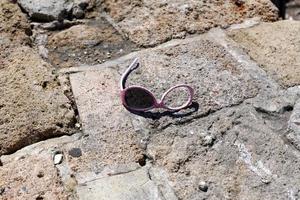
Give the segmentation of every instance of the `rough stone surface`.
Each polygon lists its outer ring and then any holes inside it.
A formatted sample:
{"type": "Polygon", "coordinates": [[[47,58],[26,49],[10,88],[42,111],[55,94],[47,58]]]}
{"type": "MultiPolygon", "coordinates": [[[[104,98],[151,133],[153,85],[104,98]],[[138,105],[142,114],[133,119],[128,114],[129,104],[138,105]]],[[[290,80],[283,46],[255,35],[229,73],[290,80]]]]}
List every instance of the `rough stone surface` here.
{"type": "MultiPolygon", "coordinates": [[[[26,16],[22,13],[20,8],[15,4],[14,4],[8,0],[1,0],[0,3],[0,45],[7,44],[7,43],[16,42],[26,44],[30,43],[30,41],[28,35],[30,35],[31,34],[30,25],[26,18],[26,16]]],[[[1,56],[2,52],[0,52],[1,56]]],[[[1,59],[0,62],[1,64],[1,59]]]]}
{"type": "MultiPolygon", "coordinates": [[[[297,81],[283,85],[279,76],[272,75],[267,67],[261,67],[271,62],[270,58],[258,62],[247,49],[244,40],[239,41],[247,31],[255,29],[267,43],[269,32],[258,22],[256,18],[231,27],[225,31],[219,28],[208,31],[208,33],[179,40],[172,38],[184,38],[187,33],[199,33],[215,26],[225,27],[251,16],[262,16],[264,20],[276,19],[275,9],[266,1],[184,1],[178,0],[158,1],[119,1],[73,0],[73,14],[80,18],[83,14],[90,19],[67,21],[57,21],[45,24],[33,23],[32,47],[26,46],[29,32],[24,33],[29,23],[15,5],[0,0],[4,14],[0,16],[6,23],[1,24],[0,91],[0,147],[0,199],[122,199],[126,200],[137,199],[191,200],[208,199],[276,199],[298,199],[300,195],[300,171],[298,166],[300,161],[299,111],[300,91],[297,81]],[[129,75],[126,85],[141,85],[151,90],[158,99],[170,87],[180,83],[187,83],[195,89],[193,103],[189,108],[173,113],[160,109],[156,109],[143,113],[131,113],[121,105],[119,82],[122,73],[136,56],[140,58],[141,66],[129,75]],[[145,49],[120,57],[132,51],[134,46],[125,39],[127,34],[132,41],[142,46],[153,46],[170,39],[174,40],[153,48],[145,49]],[[97,16],[96,2],[103,8],[105,20],[97,16]],[[73,108],[77,107],[80,120],[75,123],[73,108]],[[45,60],[59,67],[80,66],[55,70],[45,60]],[[74,132],[74,125],[79,133],[73,135],[47,139],[74,132]],[[111,60],[95,66],[85,65],[99,63],[96,59],[111,60]],[[68,87],[69,80],[72,85],[72,90],[68,87]]],[[[271,25],[285,27],[276,29],[280,33],[295,39],[296,25],[289,29],[282,22],[271,25]]],[[[297,43],[286,42],[279,52],[283,53],[283,49],[298,53],[297,43]]],[[[182,100],[181,92],[168,96],[167,103],[182,100]]],[[[297,67],[297,57],[291,52],[292,62],[297,67]]],[[[269,52],[263,48],[255,51],[262,53],[269,52]]],[[[274,54],[274,60],[284,58],[274,54]]],[[[295,76],[288,80],[298,80],[295,76]]],[[[286,74],[291,75],[292,69],[286,74]]]]}
{"type": "Polygon", "coordinates": [[[43,61],[35,51],[28,47],[17,46],[17,48],[6,48],[5,53],[6,59],[2,61],[3,63],[0,68],[0,93],[2,94],[0,100],[0,113],[1,117],[0,122],[0,155],[10,153],[29,144],[45,139],[60,135],[72,133],[75,119],[70,100],[63,94],[63,89],[59,82],[50,65],[43,61]]]}
{"type": "Polygon", "coordinates": [[[10,200],[14,199],[16,200],[29,199],[68,199],[61,184],[60,179],[54,166],[50,164],[52,160],[51,156],[45,156],[35,155],[33,156],[29,156],[15,160],[11,160],[0,169],[0,187],[4,187],[4,192],[0,195],[0,199],[6,200],[10,200]]]}
{"type": "Polygon", "coordinates": [[[300,101],[297,101],[295,105],[293,111],[293,112],[290,117],[289,124],[289,128],[288,132],[286,136],[288,140],[294,147],[300,151],[300,101]]]}
{"type": "MultiPolygon", "coordinates": [[[[78,140],[78,135],[73,136],[66,136],[37,143],[26,147],[10,155],[4,156],[0,156],[4,166],[0,166],[0,188],[3,188],[3,192],[0,195],[0,200],[6,200],[41,199],[51,199],[55,200],[74,199],[70,186],[63,184],[61,175],[59,172],[58,165],[54,166],[53,157],[57,151],[63,152],[64,146],[77,140],[78,140]]],[[[70,176],[64,177],[70,181],[72,179],[70,176]]]]}
{"type": "Polygon", "coordinates": [[[300,29],[300,22],[294,21],[283,21],[272,23],[263,23],[257,26],[250,28],[233,31],[229,33],[234,40],[245,48],[251,57],[260,64],[261,67],[265,70],[284,87],[288,87],[295,86],[300,84],[300,65],[299,67],[300,59],[299,55],[300,51],[300,41],[298,36],[300,29]]]}
{"type": "MultiPolygon", "coordinates": [[[[153,180],[150,179],[148,169],[146,168],[136,170],[127,172],[115,175],[104,177],[89,181],[82,185],[79,184],[77,191],[80,199],[90,199],[113,200],[134,200],[138,199],[157,200],[161,200],[166,199],[165,194],[161,193],[158,187],[153,180]]],[[[176,196],[172,196],[174,200],[176,199],[176,196]]]]}
{"type": "Polygon", "coordinates": [[[65,0],[18,0],[18,4],[26,11],[32,20],[37,21],[43,22],[47,22],[55,20],[61,20],[68,17],[68,15],[69,15],[73,5],[71,1],[65,0]]]}
{"type": "MultiPolygon", "coordinates": [[[[155,185],[166,185],[171,187],[160,188],[161,191],[170,191],[179,199],[258,199],[262,197],[266,199],[297,199],[299,195],[299,182],[300,172],[297,166],[300,158],[299,151],[287,135],[292,123],[297,122],[297,103],[300,90],[296,87],[284,90],[264,71],[256,64],[220,30],[212,30],[208,34],[184,40],[174,40],[156,48],[143,50],[104,64],[88,67],[71,68],[71,81],[81,117],[83,121],[83,131],[90,134],[82,145],[85,152],[91,152],[96,148],[104,154],[89,157],[104,164],[96,165],[87,158],[82,159],[87,163],[93,163],[85,167],[75,162],[72,166],[77,166],[78,172],[75,176],[79,183],[77,190],[80,195],[87,195],[85,187],[90,186],[90,195],[96,195],[110,188],[108,198],[124,194],[125,200],[129,191],[117,190],[127,174],[137,173],[136,168],[126,170],[122,165],[137,162],[126,154],[130,148],[125,148],[119,160],[115,160],[115,155],[120,155],[119,151],[113,154],[108,153],[113,149],[117,150],[121,141],[128,141],[128,138],[134,138],[129,143],[134,144],[138,142],[143,151],[145,162],[151,163],[149,173],[155,185]],[[178,113],[169,113],[162,110],[155,110],[144,113],[131,113],[121,107],[118,98],[118,79],[135,56],[140,58],[141,66],[129,75],[126,85],[137,84],[148,88],[159,98],[162,93],[172,85],[185,82],[193,86],[196,92],[194,102],[200,103],[197,109],[190,108],[178,113]],[[107,172],[105,168],[115,163],[122,168],[114,173],[107,172]],[[104,137],[109,144],[113,136],[115,148],[103,143],[104,137]],[[113,135],[118,129],[119,135],[113,135]],[[113,173],[111,179],[106,176],[113,173]],[[98,192],[100,186],[105,188],[98,192]],[[111,161],[104,155],[109,155],[111,161]],[[101,136],[94,134],[101,132],[101,136]]],[[[172,195],[164,198],[173,199],[172,195]]],[[[139,186],[135,191],[141,191],[139,186]]],[[[156,195],[154,189],[151,194],[156,195]]]]}
{"type": "Polygon", "coordinates": [[[263,18],[266,21],[273,21],[277,19],[277,12],[273,4],[268,0],[247,0],[240,3],[236,1],[227,0],[223,2],[217,1],[200,1],[192,0],[190,1],[176,0],[156,1],[158,0],[142,1],[126,1],[118,0],[114,1],[108,0],[103,0],[102,5],[103,9],[107,12],[112,19],[131,40],[141,46],[153,46],[164,42],[173,38],[183,37],[188,33],[203,32],[216,26],[226,27],[231,24],[240,22],[244,19],[258,16],[263,18]]]}
{"type": "Polygon", "coordinates": [[[138,145],[137,138],[133,129],[131,123],[117,97],[119,94],[116,77],[118,76],[117,72],[110,69],[104,69],[100,72],[84,72],[69,75],[81,120],[83,129],[86,136],[78,145],[84,153],[80,158],[80,162],[74,162],[73,167],[79,172],[91,170],[98,173],[100,171],[107,165],[116,164],[137,163],[143,156],[143,151],[138,145]]]}
{"type": "Polygon", "coordinates": [[[68,67],[76,65],[85,64],[96,64],[101,63],[109,59],[115,58],[125,54],[131,51],[135,47],[132,43],[125,41],[119,33],[101,17],[96,21],[92,21],[84,25],[77,25],[63,31],[54,34],[49,37],[47,46],[50,52],[49,56],[52,63],[57,66],[62,67],[68,67]]]}

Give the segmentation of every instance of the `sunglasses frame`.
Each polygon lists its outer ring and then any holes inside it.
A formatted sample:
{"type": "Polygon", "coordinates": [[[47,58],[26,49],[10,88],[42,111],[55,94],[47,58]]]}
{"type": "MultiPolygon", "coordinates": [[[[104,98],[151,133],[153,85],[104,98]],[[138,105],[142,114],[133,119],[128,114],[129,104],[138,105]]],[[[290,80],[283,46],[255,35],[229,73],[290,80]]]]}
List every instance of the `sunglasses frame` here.
{"type": "Polygon", "coordinates": [[[193,88],[186,84],[182,84],[176,85],[167,90],[162,96],[160,100],[157,100],[153,93],[147,89],[141,86],[133,85],[134,86],[125,87],[125,82],[127,77],[131,72],[132,71],[139,67],[140,64],[137,57],[123,74],[121,78],[120,84],[121,94],[121,99],[124,106],[128,109],[134,111],[142,111],[142,112],[150,110],[156,108],[163,108],[170,111],[177,111],[185,108],[191,105],[194,94],[194,92],[193,88]],[[151,107],[147,108],[135,108],[128,106],[125,97],[126,92],[131,89],[133,89],[134,88],[143,90],[150,95],[153,100],[153,104],[151,107]],[[182,87],[183,87],[187,89],[189,93],[189,98],[186,103],[179,107],[169,107],[165,105],[164,101],[167,95],[173,90],[182,87]]]}

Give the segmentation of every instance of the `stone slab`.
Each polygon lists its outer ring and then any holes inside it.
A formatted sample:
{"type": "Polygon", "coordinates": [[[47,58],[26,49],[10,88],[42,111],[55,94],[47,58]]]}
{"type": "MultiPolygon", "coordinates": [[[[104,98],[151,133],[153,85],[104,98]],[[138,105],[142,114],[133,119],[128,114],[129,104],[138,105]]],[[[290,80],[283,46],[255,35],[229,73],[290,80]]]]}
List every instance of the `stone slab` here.
{"type": "Polygon", "coordinates": [[[58,152],[63,155],[63,159],[59,165],[66,165],[66,154],[63,150],[67,144],[72,144],[80,138],[80,134],[75,134],[72,136],[65,136],[40,142],[27,146],[12,154],[1,156],[0,159],[1,164],[0,169],[0,186],[1,190],[0,197],[1,200],[5,200],[40,199],[45,199],[62,200],[71,198],[73,194],[70,185],[64,183],[68,182],[64,179],[73,180],[70,176],[66,176],[58,171],[59,166],[54,164],[54,157],[58,152]]]}
{"type": "MultiPolygon", "coordinates": [[[[287,91],[281,90],[279,85],[274,81],[256,64],[229,38],[218,29],[201,36],[182,40],[175,40],[154,48],[136,52],[119,59],[96,66],[83,66],[78,68],[70,69],[72,85],[83,123],[84,132],[89,133],[91,139],[86,139],[85,149],[92,152],[97,148],[114,159],[114,155],[106,153],[105,148],[113,150],[113,147],[103,145],[99,140],[100,136],[96,133],[102,132],[102,138],[111,141],[111,134],[115,137],[114,148],[118,147],[121,141],[129,141],[121,136],[113,134],[116,129],[121,134],[125,130],[130,130],[134,139],[132,143],[142,148],[147,160],[154,165],[149,169],[152,180],[158,181],[156,168],[162,169],[166,182],[180,199],[257,199],[263,197],[267,199],[277,199],[296,198],[299,194],[299,179],[300,173],[296,166],[300,159],[300,154],[286,138],[290,116],[299,96],[299,90],[291,88],[287,91]],[[200,104],[197,109],[190,108],[177,113],[169,113],[162,110],[155,110],[144,113],[131,113],[121,106],[118,81],[122,73],[135,57],[139,57],[142,65],[129,75],[126,85],[140,85],[150,89],[158,97],[171,86],[180,83],[187,83],[193,86],[196,92],[194,102],[200,104]]],[[[128,155],[123,153],[119,159],[110,163],[105,161],[102,155],[94,158],[110,164],[117,163],[124,158],[134,162],[128,155]]],[[[98,195],[92,183],[90,187],[93,194],[98,195]]],[[[114,179],[103,177],[109,183],[114,179]]],[[[105,184],[99,179],[101,187],[105,184]]],[[[100,166],[99,173],[103,172],[100,166]]]]}
{"type": "Polygon", "coordinates": [[[160,200],[165,199],[154,182],[150,179],[147,168],[142,168],[134,171],[102,178],[96,179],[79,186],[77,190],[78,195],[79,199],[86,200],[98,199],[101,200],[134,200],[139,199],[156,200],[160,200]]]}
{"type": "Polygon", "coordinates": [[[143,151],[138,145],[138,140],[131,125],[130,119],[120,103],[117,77],[118,77],[117,71],[107,68],[100,71],[95,71],[76,73],[70,75],[70,79],[82,126],[85,136],[79,145],[83,152],[80,162],[77,162],[78,167],[78,171],[86,171],[91,170],[98,173],[100,171],[107,165],[114,164],[134,163],[143,158],[143,151]]]}
{"type": "Polygon", "coordinates": [[[229,33],[230,36],[245,49],[252,58],[272,77],[284,87],[288,87],[295,86],[300,84],[300,65],[299,67],[300,60],[299,56],[300,50],[300,41],[298,36],[300,29],[300,22],[289,20],[272,23],[263,23],[255,27],[231,31],[229,33]]]}
{"type": "Polygon", "coordinates": [[[130,40],[141,46],[153,46],[175,38],[183,38],[186,34],[201,33],[206,31],[216,26],[223,27],[236,23],[240,23],[245,19],[253,17],[260,17],[266,21],[273,21],[277,19],[277,11],[272,3],[268,0],[224,1],[205,1],[191,0],[187,1],[179,0],[168,0],[164,1],[154,0],[149,0],[144,2],[140,1],[118,1],[104,0],[101,5],[104,11],[106,11],[111,19],[130,40]]]}
{"type": "Polygon", "coordinates": [[[64,88],[69,86],[61,84],[51,65],[42,60],[36,52],[29,47],[20,45],[12,46],[8,45],[7,48],[1,48],[6,55],[6,60],[1,60],[0,75],[0,91],[1,95],[0,102],[0,155],[11,153],[27,145],[43,140],[57,136],[74,133],[75,129],[74,125],[76,121],[74,112],[70,101],[64,93],[64,88]]]}

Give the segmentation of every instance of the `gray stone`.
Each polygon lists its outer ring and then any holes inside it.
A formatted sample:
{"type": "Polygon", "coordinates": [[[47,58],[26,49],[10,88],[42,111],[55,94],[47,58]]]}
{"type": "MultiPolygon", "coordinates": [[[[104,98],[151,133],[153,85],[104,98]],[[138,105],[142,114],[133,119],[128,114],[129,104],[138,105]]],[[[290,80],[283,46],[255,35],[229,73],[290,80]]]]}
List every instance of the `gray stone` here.
{"type": "Polygon", "coordinates": [[[288,140],[294,147],[300,151],[300,101],[298,101],[294,107],[294,108],[289,120],[288,127],[289,128],[288,132],[286,136],[288,140]]]}
{"type": "Polygon", "coordinates": [[[142,168],[137,170],[125,173],[118,174],[105,177],[89,181],[79,185],[77,188],[77,192],[79,199],[86,200],[98,199],[101,200],[134,200],[138,199],[157,200],[161,200],[166,199],[155,184],[150,178],[148,173],[149,173],[147,168],[142,168]]]}
{"type": "Polygon", "coordinates": [[[70,75],[70,80],[72,85],[72,89],[80,116],[83,130],[85,135],[77,145],[85,153],[78,159],[71,159],[70,161],[72,166],[79,172],[87,171],[89,169],[95,173],[101,172],[105,166],[113,164],[136,163],[143,157],[143,151],[138,145],[138,139],[134,132],[130,119],[120,103],[118,98],[115,98],[119,95],[118,86],[118,81],[116,81],[117,71],[107,68],[100,71],[76,73],[70,75]]]}
{"type": "Polygon", "coordinates": [[[84,18],[84,10],[79,6],[74,6],[73,9],[72,13],[75,18],[80,19],[84,18]]]}
{"type": "Polygon", "coordinates": [[[208,188],[208,184],[204,181],[200,181],[199,184],[199,189],[204,192],[207,192],[208,188]]]}
{"type": "Polygon", "coordinates": [[[61,20],[67,17],[69,14],[71,10],[73,5],[71,1],[65,0],[18,0],[18,4],[26,11],[32,20],[42,22],[49,22],[55,20],[61,20]]]}
{"type": "MultiPolygon", "coordinates": [[[[189,110],[178,112],[179,117],[158,110],[138,115],[131,114],[123,108],[118,107],[119,113],[124,118],[111,117],[117,121],[130,119],[136,136],[136,142],[140,142],[147,156],[154,163],[149,172],[154,181],[160,185],[169,185],[164,191],[174,191],[177,199],[258,199],[262,196],[268,199],[278,199],[293,198],[297,196],[300,172],[296,166],[300,158],[300,154],[284,137],[288,126],[288,122],[296,101],[299,97],[298,87],[291,88],[284,90],[263,71],[228,38],[218,30],[214,30],[205,35],[183,40],[175,40],[150,50],[144,50],[98,66],[88,66],[70,69],[71,74],[71,81],[75,90],[75,96],[79,101],[79,110],[86,119],[86,112],[94,107],[100,108],[104,106],[91,106],[99,104],[109,98],[111,93],[115,93],[114,97],[118,96],[117,92],[97,89],[101,83],[107,87],[118,89],[118,81],[121,74],[135,57],[139,57],[141,61],[141,66],[129,76],[126,85],[141,85],[150,89],[157,97],[172,85],[185,81],[196,89],[195,102],[199,103],[199,109],[188,115],[179,115],[189,110]],[[199,184],[203,179],[209,187],[206,193],[199,189],[199,184]],[[166,182],[160,181],[157,169],[162,169],[166,182]],[[99,97],[91,96],[84,101],[84,96],[90,92],[99,97]],[[76,89],[78,83],[83,86],[81,91],[76,89]],[[92,103],[94,98],[98,100],[96,104],[92,103]],[[273,102],[275,108],[268,106],[273,102]]],[[[103,117],[110,108],[103,110],[94,111],[89,121],[84,120],[83,128],[91,131],[90,127],[101,127],[90,121],[97,116],[94,121],[104,121],[103,117]]],[[[112,118],[104,120],[109,128],[112,118]]],[[[115,106],[119,106],[121,101],[113,100],[115,106]]],[[[113,127],[122,127],[118,125],[113,127]]]]}
{"type": "Polygon", "coordinates": [[[62,20],[59,20],[61,21],[55,20],[51,22],[45,23],[32,23],[37,27],[35,28],[40,28],[46,30],[54,31],[57,30],[61,30],[69,28],[72,26],[80,24],[80,22],[76,21],[72,21],[66,19],[62,20]]]}
{"type": "Polygon", "coordinates": [[[70,155],[73,157],[80,157],[82,154],[82,152],[80,148],[71,148],[73,149],[69,150],[68,154],[69,152],[69,156],[70,155]]]}
{"type": "Polygon", "coordinates": [[[298,101],[297,101],[293,109],[293,113],[291,115],[289,122],[289,129],[293,130],[296,133],[300,135],[300,100],[298,101]]]}

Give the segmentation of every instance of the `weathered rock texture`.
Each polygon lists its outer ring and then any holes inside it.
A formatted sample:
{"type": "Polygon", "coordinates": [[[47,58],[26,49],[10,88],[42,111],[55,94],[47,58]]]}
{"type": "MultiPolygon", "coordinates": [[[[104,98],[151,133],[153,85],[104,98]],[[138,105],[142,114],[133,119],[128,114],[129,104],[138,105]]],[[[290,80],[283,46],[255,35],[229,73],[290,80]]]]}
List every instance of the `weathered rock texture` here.
{"type": "MultiPolygon", "coordinates": [[[[137,141],[143,150],[144,158],[150,166],[149,174],[155,185],[162,191],[171,191],[169,196],[158,196],[157,199],[258,199],[262,197],[266,199],[277,199],[296,198],[299,194],[299,182],[300,172],[297,167],[300,155],[295,149],[299,143],[298,135],[289,135],[289,128],[295,129],[297,112],[292,110],[300,96],[299,86],[281,91],[280,85],[254,62],[221,30],[212,30],[208,34],[184,40],[172,41],[153,49],[144,50],[98,66],[69,69],[79,73],[71,74],[71,82],[83,121],[83,130],[90,135],[88,139],[84,139],[81,146],[89,152],[99,148],[101,152],[112,151],[111,146],[104,143],[111,141],[110,137],[114,136],[117,150],[121,141],[137,141]],[[196,93],[194,100],[200,107],[193,105],[188,109],[175,114],[160,110],[144,113],[133,114],[119,107],[121,102],[117,100],[118,79],[121,77],[115,71],[123,72],[135,56],[140,58],[141,66],[129,75],[126,85],[137,84],[148,88],[158,97],[172,85],[184,82],[194,86],[196,93]],[[93,143],[93,137],[99,142],[93,143]],[[115,130],[119,135],[114,135],[115,130]],[[131,134],[134,129],[135,134],[131,134]]],[[[87,187],[92,188],[89,194],[90,198],[117,199],[116,196],[128,194],[125,199],[132,199],[130,190],[123,191],[118,189],[131,173],[134,178],[137,169],[129,169],[123,166],[137,161],[129,157],[130,148],[123,148],[121,153],[118,149],[114,154],[107,153],[91,157],[93,161],[99,159],[101,166],[85,157],[84,161],[90,165],[75,164],[77,172],[75,176],[80,183],[76,189],[79,196],[88,198],[87,187]],[[107,172],[106,167],[113,166],[116,162],[120,168],[117,172],[107,172]],[[114,162],[107,162],[105,155],[109,156],[114,162]],[[120,154],[124,155],[114,160],[120,154]],[[122,158],[129,158],[127,162],[122,158]],[[91,171],[85,172],[88,167],[91,171]],[[107,186],[102,180],[106,180],[107,186]]],[[[150,199],[157,194],[154,189],[134,198],[150,199]]],[[[143,185],[136,184],[135,191],[143,191],[143,185]]],[[[149,180],[144,180],[147,185],[149,180]]]]}
{"type": "Polygon", "coordinates": [[[300,84],[300,41],[299,37],[300,27],[300,23],[296,21],[292,21],[282,21],[274,23],[263,23],[258,26],[252,28],[237,30],[230,33],[231,37],[238,43],[244,47],[252,58],[259,63],[261,67],[267,71],[270,75],[280,82],[282,86],[287,87],[295,86],[300,84]]]}
{"type": "Polygon", "coordinates": [[[67,196],[61,183],[61,181],[56,169],[53,164],[51,154],[46,155],[40,152],[32,155],[27,155],[16,159],[14,156],[11,160],[6,160],[5,166],[1,167],[0,174],[0,187],[3,191],[0,198],[4,200],[8,200],[39,199],[48,199],[59,200],[67,199],[67,196]]]}
{"type": "Polygon", "coordinates": [[[30,44],[30,40],[28,36],[30,31],[30,26],[25,16],[21,12],[17,5],[7,1],[2,0],[0,8],[1,12],[0,16],[1,20],[0,47],[0,91],[1,95],[0,100],[0,155],[14,152],[20,148],[38,141],[60,135],[71,133],[74,123],[74,113],[69,99],[63,94],[63,90],[53,68],[48,64],[42,60],[35,50],[25,45],[30,44]]]}
{"type": "Polygon", "coordinates": [[[125,41],[119,33],[110,25],[103,18],[99,18],[96,22],[91,22],[84,25],[77,25],[70,28],[66,30],[51,35],[48,39],[49,58],[51,62],[57,66],[62,67],[66,67],[77,66],[81,64],[96,64],[101,63],[109,59],[115,58],[130,52],[134,46],[131,42],[125,41]]]}
{"type": "Polygon", "coordinates": [[[95,0],[16,0],[22,9],[27,13],[31,20],[38,22],[50,22],[56,20],[60,21],[64,19],[81,19],[87,16],[87,17],[91,16],[91,17],[95,16],[95,13],[91,13],[99,1],[95,0]]]}
{"type": "Polygon", "coordinates": [[[227,26],[234,23],[238,23],[247,18],[256,17],[261,17],[266,21],[273,21],[277,19],[277,12],[273,4],[268,0],[259,0],[233,1],[229,0],[223,1],[198,1],[194,0],[190,1],[177,0],[157,1],[158,0],[142,1],[104,0],[102,4],[103,9],[107,12],[114,21],[129,38],[131,40],[141,46],[153,46],[174,38],[184,37],[186,33],[190,33],[203,32],[216,26],[226,27],[227,26]]]}
{"type": "Polygon", "coordinates": [[[60,83],[55,75],[51,66],[42,60],[36,52],[30,48],[25,46],[17,46],[17,48],[6,49],[6,57],[0,69],[0,93],[2,94],[0,100],[0,113],[1,117],[0,122],[0,154],[4,154],[12,152],[27,145],[38,141],[56,136],[70,133],[74,124],[74,113],[69,100],[63,93],[60,83]]]}
{"type": "Polygon", "coordinates": [[[76,182],[70,173],[68,174],[62,163],[59,167],[54,164],[54,156],[58,154],[58,153],[63,155],[62,161],[66,159],[64,152],[65,146],[69,144],[77,141],[80,136],[81,135],[75,134],[71,136],[65,136],[44,141],[28,146],[14,153],[14,154],[2,156],[1,160],[4,166],[0,166],[0,199],[6,200],[19,199],[21,200],[26,199],[49,199],[57,200],[74,199],[75,196],[71,194],[75,188],[76,182]],[[59,173],[63,168],[66,172],[64,173],[59,173]],[[62,180],[67,184],[63,185],[62,180]]]}
{"type": "Polygon", "coordinates": [[[100,171],[107,165],[132,163],[137,163],[143,159],[143,149],[138,146],[138,139],[136,136],[130,120],[123,111],[122,107],[119,103],[119,99],[116,98],[119,94],[117,82],[117,72],[109,69],[103,69],[102,73],[96,72],[97,73],[90,72],[75,74],[70,77],[75,98],[80,113],[81,120],[83,125],[83,129],[87,135],[80,143],[80,146],[85,153],[81,158],[81,162],[74,163],[74,167],[76,166],[78,172],[85,171],[88,169],[92,169],[96,171],[100,171]],[[104,94],[99,98],[98,94],[104,94]],[[90,162],[91,159],[98,162],[90,162]]]}
{"type": "Polygon", "coordinates": [[[26,11],[32,20],[44,22],[52,21],[56,19],[60,20],[64,18],[67,18],[71,11],[73,3],[67,0],[18,0],[18,4],[22,7],[22,9],[26,11]]]}
{"type": "MultiPolygon", "coordinates": [[[[119,47],[126,53],[133,50],[124,38],[127,34],[130,40],[142,46],[153,46],[173,38],[184,38],[186,33],[199,33],[215,26],[224,26],[241,21],[250,16],[260,16],[266,21],[276,19],[276,12],[268,1],[191,1],[169,0],[162,3],[155,1],[104,1],[100,4],[108,15],[104,16],[110,25],[101,18],[82,20],[80,24],[59,32],[48,32],[35,29],[33,37],[39,53],[46,60],[60,66],[71,66],[75,64],[94,63],[94,58],[111,54],[112,60],[99,65],[60,69],[60,73],[55,72],[51,66],[41,59],[36,50],[22,44],[17,38],[28,38],[17,22],[6,23],[12,27],[18,26],[12,33],[6,28],[1,36],[1,40],[0,93],[0,148],[0,199],[87,199],[120,200],[147,199],[151,200],[248,199],[297,199],[300,195],[300,171],[298,165],[300,161],[299,110],[300,89],[297,74],[298,48],[297,23],[290,22],[256,25],[255,19],[225,30],[215,28],[207,33],[182,40],[173,40],[153,48],[145,49],[120,57],[119,47]],[[121,105],[119,82],[122,73],[137,56],[140,60],[141,66],[129,75],[126,85],[141,85],[152,91],[158,99],[169,87],[186,82],[195,89],[193,104],[188,108],[174,113],[159,109],[141,113],[131,113],[121,105]],[[81,122],[76,124],[80,133],[51,139],[27,146],[9,155],[5,155],[33,142],[73,132],[74,114],[69,101],[63,93],[69,91],[59,80],[65,71],[69,77],[81,122]],[[285,44],[275,41],[279,37],[285,38],[285,44]],[[289,60],[282,56],[283,51],[289,60]]],[[[88,5],[83,1],[77,1],[76,5],[82,9],[88,5]]],[[[173,101],[180,99],[180,95],[168,96],[173,101]]],[[[80,10],[73,10],[77,17],[82,18],[80,10]]]]}
{"type": "MultiPolygon", "coordinates": [[[[22,44],[30,43],[30,41],[28,35],[31,35],[30,25],[27,20],[25,16],[21,11],[21,10],[17,5],[12,3],[8,0],[1,0],[0,3],[0,45],[2,45],[6,43],[11,43],[12,41],[17,42],[24,43],[22,44]]],[[[4,53],[1,50],[0,54],[4,53]]]]}

